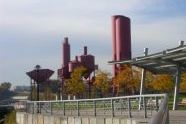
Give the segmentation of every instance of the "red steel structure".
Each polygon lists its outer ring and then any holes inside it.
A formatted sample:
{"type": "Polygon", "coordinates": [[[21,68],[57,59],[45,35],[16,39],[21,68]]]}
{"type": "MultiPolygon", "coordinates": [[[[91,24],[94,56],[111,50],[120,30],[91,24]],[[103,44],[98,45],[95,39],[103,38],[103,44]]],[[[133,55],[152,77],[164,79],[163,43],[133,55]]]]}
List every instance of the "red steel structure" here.
{"type": "Polygon", "coordinates": [[[70,46],[68,42],[68,38],[66,37],[65,36],[64,40],[62,52],[62,65],[63,67],[67,66],[69,61],[70,61],[70,46]]]}
{"type": "MultiPolygon", "coordinates": [[[[88,81],[88,88],[89,90],[91,86],[90,81],[92,77],[91,76],[92,72],[94,72],[94,70],[99,66],[95,65],[95,57],[87,52],[87,48],[85,45],[84,49],[84,53],[82,55],[78,56],[75,57],[75,60],[70,61],[70,44],[68,43],[68,39],[66,36],[64,39],[62,51],[62,68],[60,69],[58,69],[58,77],[61,79],[62,83],[61,81],[62,89],[63,89],[63,83],[64,79],[66,79],[70,78],[70,74],[76,67],[83,66],[87,69],[87,72],[85,76],[84,74],[84,78],[88,81]]],[[[62,91],[62,97],[63,95],[63,90],[62,91]]],[[[89,91],[89,95],[90,97],[90,93],[89,91]]]]}
{"type": "MultiPolygon", "coordinates": [[[[127,59],[131,59],[131,35],[130,20],[129,18],[121,15],[114,15],[116,16],[112,16],[112,43],[113,49],[112,47],[113,52],[112,57],[113,61],[118,61],[127,59]]],[[[117,73],[118,68],[119,70],[120,65],[113,65],[113,71],[114,77],[117,73]]]]}
{"type": "Polygon", "coordinates": [[[68,42],[68,38],[66,37],[65,36],[64,41],[62,45],[63,46],[62,51],[62,68],[58,70],[58,77],[60,77],[62,79],[66,79],[70,77],[70,73],[74,70],[73,69],[79,66],[83,66],[87,68],[87,76],[84,77],[87,78],[91,75],[90,74],[95,70],[95,57],[87,52],[87,46],[84,47],[84,53],[82,55],[78,56],[75,57],[75,60],[70,61],[70,44],[68,42]]]}
{"type": "Polygon", "coordinates": [[[62,65],[61,69],[58,69],[58,77],[62,79],[67,78],[69,78],[70,74],[69,73],[69,68],[68,64],[70,60],[70,44],[68,42],[68,38],[66,37],[65,36],[64,41],[62,44],[62,65]]]}

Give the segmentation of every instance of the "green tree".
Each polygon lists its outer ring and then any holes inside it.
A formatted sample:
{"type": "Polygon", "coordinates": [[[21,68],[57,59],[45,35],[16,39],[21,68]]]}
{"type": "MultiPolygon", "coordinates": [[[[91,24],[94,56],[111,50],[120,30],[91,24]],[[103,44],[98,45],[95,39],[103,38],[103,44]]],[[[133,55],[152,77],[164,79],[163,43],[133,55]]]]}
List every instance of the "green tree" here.
{"type": "Polygon", "coordinates": [[[81,66],[76,68],[75,68],[71,74],[71,78],[70,79],[66,79],[64,85],[65,85],[65,89],[67,94],[79,96],[82,95],[85,90],[85,86],[83,82],[83,77],[86,73],[87,69],[85,67],[81,66]]]}
{"type": "Polygon", "coordinates": [[[9,90],[11,87],[11,83],[7,82],[3,82],[2,84],[1,82],[0,88],[5,90],[9,90]]]}
{"type": "Polygon", "coordinates": [[[99,71],[97,71],[95,78],[94,85],[96,88],[97,89],[101,91],[101,95],[104,97],[108,95],[108,93],[110,85],[111,79],[108,77],[110,76],[109,73],[101,71],[100,69],[99,71]]]}
{"type": "Polygon", "coordinates": [[[10,91],[11,85],[12,84],[8,82],[4,82],[0,84],[0,99],[6,99],[10,98],[13,94],[13,93],[14,92],[10,91]]]}

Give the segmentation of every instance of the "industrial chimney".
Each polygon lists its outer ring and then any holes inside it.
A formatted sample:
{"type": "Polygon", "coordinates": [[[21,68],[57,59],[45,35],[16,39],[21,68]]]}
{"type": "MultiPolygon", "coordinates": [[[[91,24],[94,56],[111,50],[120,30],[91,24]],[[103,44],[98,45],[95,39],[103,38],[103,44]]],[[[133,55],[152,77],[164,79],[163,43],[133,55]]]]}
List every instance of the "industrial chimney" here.
{"type": "Polygon", "coordinates": [[[62,53],[62,57],[63,61],[62,59],[62,65],[63,67],[68,66],[68,62],[70,61],[70,46],[68,42],[68,37],[65,37],[64,39],[62,53]]]}

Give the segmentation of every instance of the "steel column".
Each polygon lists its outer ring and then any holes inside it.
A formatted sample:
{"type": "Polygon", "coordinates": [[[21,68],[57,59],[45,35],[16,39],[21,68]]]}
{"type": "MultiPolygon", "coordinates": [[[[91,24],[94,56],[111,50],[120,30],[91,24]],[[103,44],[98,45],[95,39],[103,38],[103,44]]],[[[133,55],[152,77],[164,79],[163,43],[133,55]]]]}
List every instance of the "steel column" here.
{"type": "Polygon", "coordinates": [[[177,106],[178,98],[179,88],[181,76],[181,69],[179,65],[177,68],[177,71],[175,75],[175,81],[174,94],[173,108],[173,110],[177,110],[177,106]]]}
{"type": "Polygon", "coordinates": [[[33,83],[32,85],[32,79],[30,77],[30,98],[31,102],[33,99],[32,95],[33,93],[32,94],[33,90],[33,85],[32,87],[33,83]]]}
{"type": "MultiPolygon", "coordinates": [[[[143,91],[144,89],[144,85],[146,72],[145,69],[142,69],[141,79],[140,90],[140,96],[145,92],[143,91]]],[[[144,56],[147,56],[148,54],[148,48],[144,48],[144,56]]],[[[139,99],[139,108],[138,108],[140,111],[141,107],[141,96],[139,99]]]]}

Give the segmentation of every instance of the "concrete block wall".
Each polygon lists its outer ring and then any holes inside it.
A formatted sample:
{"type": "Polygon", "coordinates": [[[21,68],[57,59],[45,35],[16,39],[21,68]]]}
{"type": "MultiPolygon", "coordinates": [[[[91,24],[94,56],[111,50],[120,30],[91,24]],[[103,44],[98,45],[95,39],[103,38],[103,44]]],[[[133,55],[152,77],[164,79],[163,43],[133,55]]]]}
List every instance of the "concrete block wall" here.
{"type": "Polygon", "coordinates": [[[97,117],[66,117],[50,115],[32,114],[17,112],[16,115],[16,124],[137,124],[136,120],[132,119],[120,118],[114,118],[110,117],[105,118],[97,117]]]}

